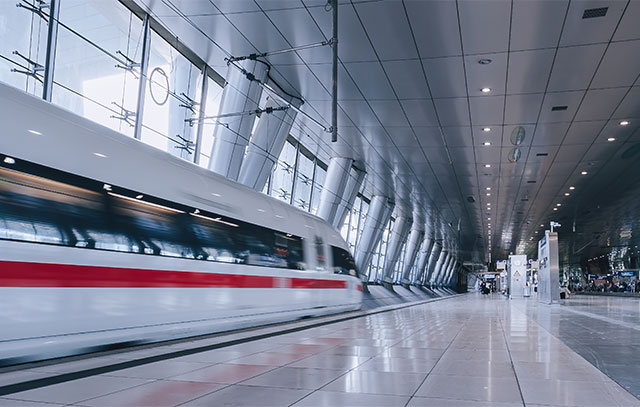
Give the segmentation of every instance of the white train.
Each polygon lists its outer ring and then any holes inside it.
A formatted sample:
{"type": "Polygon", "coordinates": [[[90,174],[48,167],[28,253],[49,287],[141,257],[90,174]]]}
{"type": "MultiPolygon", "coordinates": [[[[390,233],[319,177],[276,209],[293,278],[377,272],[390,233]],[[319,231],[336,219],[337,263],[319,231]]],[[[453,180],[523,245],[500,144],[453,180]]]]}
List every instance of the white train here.
{"type": "Polygon", "coordinates": [[[231,181],[15,89],[0,83],[0,344],[0,365],[4,365],[91,351],[108,345],[157,341],[359,309],[362,302],[362,286],[347,246],[337,231],[321,219],[231,181]]]}

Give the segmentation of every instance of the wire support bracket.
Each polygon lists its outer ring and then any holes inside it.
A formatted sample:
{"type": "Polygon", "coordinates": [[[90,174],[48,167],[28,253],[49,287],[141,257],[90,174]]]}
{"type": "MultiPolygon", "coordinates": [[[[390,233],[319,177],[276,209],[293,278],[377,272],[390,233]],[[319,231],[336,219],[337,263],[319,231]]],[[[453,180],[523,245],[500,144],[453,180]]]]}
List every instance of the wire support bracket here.
{"type": "Polygon", "coordinates": [[[263,109],[261,108],[240,112],[228,113],[219,115],[209,116],[205,116],[201,118],[188,118],[184,120],[191,127],[196,123],[202,123],[206,120],[215,120],[223,118],[242,116],[246,116],[255,115],[259,117],[264,113],[266,114],[270,114],[276,111],[281,111],[288,110],[291,106],[279,106],[277,107],[268,107],[263,109]]]}
{"type": "Polygon", "coordinates": [[[139,79],[139,77],[134,68],[139,68],[141,67],[141,63],[136,62],[132,59],[130,58],[121,51],[117,49],[116,54],[117,54],[124,58],[125,62],[121,64],[116,64],[115,67],[118,68],[125,70],[129,72],[137,79],[139,79]]]}
{"type": "Polygon", "coordinates": [[[334,42],[334,38],[328,40],[320,42],[294,47],[273,51],[266,52],[262,53],[253,53],[248,55],[242,56],[232,56],[228,58],[228,60],[234,62],[246,60],[257,60],[258,58],[262,58],[275,55],[309,49],[319,47],[332,45],[334,42]]]}
{"type": "Polygon", "coordinates": [[[37,15],[43,19],[47,22],[50,16],[43,11],[51,8],[51,4],[46,2],[42,0],[36,0],[32,3],[26,0],[22,0],[21,2],[16,4],[16,7],[25,9],[37,15]]]}
{"type": "Polygon", "coordinates": [[[32,77],[41,83],[43,83],[43,78],[39,75],[43,74],[45,69],[44,66],[38,63],[23,55],[19,51],[15,50],[11,53],[17,56],[24,60],[28,65],[28,69],[24,70],[13,68],[12,67],[11,72],[23,74],[27,76],[32,77]]]}
{"type": "Polygon", "coordinates": [[[114,105],[119,108],[121,113],[117,115],[111,115],[110,118],[114,118],[125,122],[131,127],[134,127],[135,123],[136,112],[127,109],[115,102],[112,102],[112,105],[114,105]]]}

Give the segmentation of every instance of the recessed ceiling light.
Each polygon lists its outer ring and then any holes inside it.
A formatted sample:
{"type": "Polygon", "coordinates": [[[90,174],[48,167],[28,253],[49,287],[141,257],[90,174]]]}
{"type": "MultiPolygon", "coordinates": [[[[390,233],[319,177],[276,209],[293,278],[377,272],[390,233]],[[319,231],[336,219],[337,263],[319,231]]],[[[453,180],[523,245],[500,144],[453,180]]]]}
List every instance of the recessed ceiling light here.
{"type": "Polygon", "coordinates": [[[559,210],[558,209],[554,207],[553,210],[555,211],[559,210]]]}
{"type": "Polygon", "coordinates": [[[488,219],[487,217],[487,220],[491,220],[490,216],[488,219]]]}
{"type": "Polygon", "coordinates": [[[570,196],[570,193],[566,192],[563,194],[566,196],[570,196]]]}
{"type": "Polygon", "coordinates": [[[561,203],[557,203],[556,206],[560,207],[561,205],[561,203]]]}
{"type": "Polygon", "coordinates": [[[265,210],[261,208],[256,209],[260,212],[265,212],[265,210]]]}
{"type": "Polygon", "coordinates": [[[491,92],[491,89],[487,87],[485,87],[481,89],[482,94],[483,93],[487,93],[491,92]]]}
{"type": "Polygon", "coordinates": [[[215,193],[211,193],[211,195],[218,197],[222,196],[220,195],[222,194],[215,193]]]}
{"type": "Polygon", "coordinates": [[[575,190],[575,187],[574,186],[570,186],[569,189],[571,190],[575,190]]]}
{"type": "Polygon", "coordinates": [[[484,166],[485,168],[489,168],[492,166],[489,164],[485,164],[484,166]]]}
{"type": "Polygon", "coordinates": [[[489,146],[492,144],[489,142],[484,142],[483,145],[485,146],[489,146]]]}
{"type": "Polygon", "coordinates": [[[486,187],[486,190],[489,191],[491,190],[491,187],[486,187]]]}
{"type": "Polygon", "coordinates": [[[491,196],[491,193],[486,193],[486,196],[491,196]]]}
{"type": "Polygon", "coordinates": [[[538,234],[538,231],[533,232],[536,234],[538,234]]]}
{"type": "Polygon", "coordinates": [[[141,199],[145,196],[141,194],[140,194],[136,196],[136,199],[141,199]]]}
{"type": "Polygon", "coordinates": [[[42,135],[42,133],[38,131],[34,130],[28,130],[29,133],[36,135],[42,135]]]}
{"type": "Polygon", "coordinates": [[[491,130],[491,128],[487,127],[485,127],[481,130],[484,132],[490,132],[491,130]]]}
{"type": "Polygon", "coordinates": [[[107,158],[107,156],[101,153],[94,152],[93,154],[98,157],[103,158],[107,158]]]}
{"type": "Polygon", "coordinates": [[[8,157],[8,156],[4,158],[3,162],[7,164],[15,164],[15,159],[11,157],[8,157]]]}
{"type": "Polygon", "coordinates": [[[630,124],[630,122],[626,120],[624,120],[619,123],[622,126],[626,126],[630,124]]]}
{"type": "Polygon", "coordinates": [[[614,137],[610,137],[606,140],[609,142],[612,142],[616,140],[614,137]]]}
{"type": "Polygon", "coordinates": [[[587,171],[583,171],[582,170],[581,175],[586,175],[589,173],[587,171]]]}
{"type": "Polygon", "coordinates": [[[540,227],[544,227],[543,223],[542,225],[541,223],[540,227]]]}

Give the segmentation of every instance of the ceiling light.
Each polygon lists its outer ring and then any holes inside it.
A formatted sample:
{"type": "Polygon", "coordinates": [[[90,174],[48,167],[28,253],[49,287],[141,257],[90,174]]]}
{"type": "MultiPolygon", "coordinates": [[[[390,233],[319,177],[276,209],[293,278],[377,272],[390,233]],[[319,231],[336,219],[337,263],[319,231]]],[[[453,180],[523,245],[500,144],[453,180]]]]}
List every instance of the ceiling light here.
{"type": "Polygon", "coordinates": [[[559,210],[557,208],[553,208],[554,212],[555,211],[559,210]]]}
{"type": "Polygon", "coordinates": [[[140,194],[136,196],[136,199],[141,199],[145,196],[141,194],[140,194]]]}
{"type": "Polygon", "coordinates": [[[626,120],[624,120],[619,123],[622,126],[626,126],[630,124],[630,122],[626,120]]]}
{"type": "Polygon", "coordinates": [[[486,196],[491,196],[491,193],[486,193],[486,196]]]}
{"type": "Polygon", "coordinates": [[[490,132],[491,130],[491,128],[487,127],[485,127],[481,130],[484,132],[490,132]]]}
{"type": "Polygon", "coordinates": [[[561,203],[557,203],[556,206],[560,207],[561,205],[561,203]]]}
{"type": "Polygon", "coordinates": [[[492,204],[489,202],[486,204],[489,206],[492,204]]]}
{"type": "Polygon", "coordinates": [[[489,146],[492,144],[489,142],[484,142],[483,145],[485,146],[489,146]]]}
{"type": "Polygon", "coordinates": [[[211,195],[218,197],[222,196],[220,195],[222,194],[215,193],[211,193],[211,195]]]}
{"type": "Polygon", "coordinates": [[[94,152],[93,154],[98,157],[103,158],[107,158],[107,156],[101,153],[94,152]]]}
{"type": "Polygon", "coordinates": [[[107,184],[104,184],[103,187],[104,190],[111,191],[112,189],[111,185],[107,184]]]}
{"type": "Polygon", "coordinates": [[[487,93],[491,92],[491,89],[487,87],[485,87],[481,89],[482,94],[483,93],[487,93]]]}
{"type": "Polygon", "coordinates": [[[570,196],[570,193],[566,192],[563,194],[566,196],[570,196]]]}
{"type": "Polygon", "coordinates": [[[586,175],[589,173],[587,171],[583,171],[582,170],[581,175],[586,175]]]}
{"type": "Polygon", "coordinates": [[[542,225],[541,223],[540,227],[544,227],[543,223],[542,225]]]}
{"type": "Polygon", "coordinates": [[[34,130],[28,130],[29,133],[36,135],[42,135],[42,133],[38,131],[34,130]]]}
{"type": "Polygon", "coordinates": [[[265,210],[261,208],[260,208],[256,209],[260,212],[263,212],[264,214],[265,210]]]}
{"type": "Polygon", "coordinates": [[[491,218],[487,218],[487,220],[491,220],[491,218]]]}
{"type": "Polygon", "coordinates": [[[614,137],[609,137],[607,140],[607,141],[612,142],[616,140],[614,137]]]}
{"type": "Polygon", "coordinates": [[[489,191],[491,190],[491,187],[486,187],[486,190],[489,191]]]}
{"type": "Polygon", "coordinates": [[[15,159],[11,157],[8,157],[8,156],[4,158],[3,162],[7,164],[15,164],[15,159]]]}
{"type": "Polygon", "coordinates": [[[538,231],[533,232],[536,234],[538,234],[538,231]]]}
{"type": "Polygon", "coordinates": [[[485,168],[489,168],[492,166],[489,164],[485,164],[484,166],[485,168]]]}
{"type": "Polygon", "coordinates": [[[575,190],[575,187],[574,186],[570,186],[569,189],[571,190],[575,190]]]}

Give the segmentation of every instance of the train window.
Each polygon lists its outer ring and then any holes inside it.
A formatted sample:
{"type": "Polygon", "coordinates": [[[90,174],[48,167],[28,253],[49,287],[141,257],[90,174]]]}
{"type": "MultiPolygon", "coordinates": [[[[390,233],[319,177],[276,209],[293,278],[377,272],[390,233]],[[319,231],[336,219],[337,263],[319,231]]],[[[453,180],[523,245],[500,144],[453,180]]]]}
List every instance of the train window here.
{"type": "Polygon", "coordinates": [[[358,276],[357,268],[353,258],[349,252],[341,248],[331,246],[332,255],[333,259],[333,269],[336,274],[346,274],[354,276],[358,276]]]}
{"type": "Polygon", "coordinates": [[[302,241],[300,237],[252,224],[208,213],[197,211],[147,196],[144,201],[133,197],[133,193],[118,189],[117,193],[105,190],[102,183],[32,164],[23,162],[26,172],[0,166],[0,239],[44,243],[92,249],[106,250],[278,268],[305,269],[302,241]],[[145,200],[154,199],[154,203],[145,200]]]}

